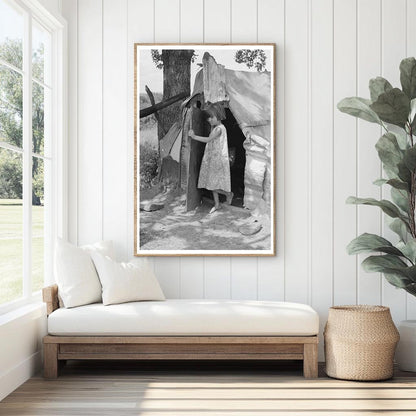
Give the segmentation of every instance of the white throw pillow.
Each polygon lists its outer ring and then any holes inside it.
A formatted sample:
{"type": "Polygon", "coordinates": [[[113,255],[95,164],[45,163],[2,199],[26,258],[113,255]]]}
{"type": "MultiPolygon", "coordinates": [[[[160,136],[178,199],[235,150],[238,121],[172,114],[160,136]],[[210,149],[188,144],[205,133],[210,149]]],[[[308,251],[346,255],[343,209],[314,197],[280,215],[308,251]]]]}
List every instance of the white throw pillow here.
{"type": "Polygon", "coordinates": [[[161,289],[156,277],[146,261],[139,265],[129,263],[119,263],[113,260],[109,256],[105,256],[95,251],[91,255],[97,270],[102,287],[102,297],[104,305],[116,304],[128,302],[150,300],[165,300],[165,297],[161,289]]]}
{"type": "Polygon", "coordinates": [[[113,244],[114,243],[111,240],[107,241],[100,241],[96,243],[82,246],[80,248],[86,251],[91,254],[93,252],[98,252],[104,255],[104,256],[108,256],[112,259],[115,259],[113,244]]]}
{"type": "Polygon", "coordinates": [[[102,288],[93,262],[90,253],[95,252],[101,252],[106,255],[112,256],[112,242],[100,242],[93,245],[85,246],[80,248],[58,238],[56,245],[55,254],[55,276],[59,295],[62,299],[64,306],[69,308],[94,303],[101,302],[101,294],[102,288]]]}

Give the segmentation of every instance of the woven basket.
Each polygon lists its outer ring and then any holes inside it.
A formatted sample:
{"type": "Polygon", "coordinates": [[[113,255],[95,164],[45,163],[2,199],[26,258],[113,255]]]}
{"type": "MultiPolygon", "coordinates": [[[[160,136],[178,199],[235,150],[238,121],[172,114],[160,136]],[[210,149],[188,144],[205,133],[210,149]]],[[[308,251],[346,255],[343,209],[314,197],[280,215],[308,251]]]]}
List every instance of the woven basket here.
{"type": "Polygon", "coordinates": [[[392,320],[389,307],[381,306],[356,305],[352,306],[339,306],[330,308],[328,319],[324,332],[326,368],[327,375],[334,378],[349,380],[384,380],[393,377],[393,361],[395,349],[399,339],[399,333],[392,320]]]}

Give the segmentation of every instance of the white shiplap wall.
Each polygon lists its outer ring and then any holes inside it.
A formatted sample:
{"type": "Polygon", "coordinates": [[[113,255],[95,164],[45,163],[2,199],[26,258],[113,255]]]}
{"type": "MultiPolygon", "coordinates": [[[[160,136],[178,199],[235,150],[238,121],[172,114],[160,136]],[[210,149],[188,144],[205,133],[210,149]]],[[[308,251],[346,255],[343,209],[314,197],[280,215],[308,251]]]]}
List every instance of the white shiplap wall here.
{"type": "Polygon", "coordinates": [[[347,195],[380,196],[380,190],[370,183],[380,175],[380,165],[373,147],[380,132],[376,126],[360,122],[337,111],[335,105],[343,97],[357,94],[367,96],[367,79],[381,74],[398,85],[398,65],[401,58],[416,53],[416,29],[410,17],[416,13],[416,2],[412,0],[117,0],[62,0],[63,12],[69,23],[70,81],[70,140],[69,151],[70,179],[70,239],[79,245],[101,239],[114,239],[119,259],[130,259],[133,252],[133,42],[274,42],[277,46],[277,258],[157,258],[153,260],[156,273],[168,297],[199,298],[275,299],[310,303],[319,312],[323,324],[331,304],[382,303],[391,306],[395,320],[416,317],[416,300],[384,283],[378,274],[369,275],[360,271],[359,258],[346,255],[345,246],[358,232],[386,232],[380,212],[370,207],[355,207],[344,204],[347,195]]]}

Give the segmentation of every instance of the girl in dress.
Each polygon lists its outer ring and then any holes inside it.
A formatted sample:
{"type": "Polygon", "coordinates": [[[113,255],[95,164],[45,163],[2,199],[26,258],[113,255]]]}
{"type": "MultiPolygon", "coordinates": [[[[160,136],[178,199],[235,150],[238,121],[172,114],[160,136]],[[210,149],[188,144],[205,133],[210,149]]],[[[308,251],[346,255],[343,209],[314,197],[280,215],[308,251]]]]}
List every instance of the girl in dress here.
{"type": "Polygon", "coordinates": [[[201,142],[206,143],[204,154],[201,164],[198,182],[198,188],[203,188],[213,191],[214,207],[210,210],[210,214],[218,210],[220,206],[219,201],[219,194],[226,195],[226,203],[230,205],[234,196],[231,190],[231,183],[229,159],[227,140],[227,134],[225,126],[221,122],[222,118],[220,109],[212,105],[207,108],[209,116],[208,121],[211,126],[211,131],[209,137],[197,136],[191,128],[188,135],[193,139],[201,142]]]}

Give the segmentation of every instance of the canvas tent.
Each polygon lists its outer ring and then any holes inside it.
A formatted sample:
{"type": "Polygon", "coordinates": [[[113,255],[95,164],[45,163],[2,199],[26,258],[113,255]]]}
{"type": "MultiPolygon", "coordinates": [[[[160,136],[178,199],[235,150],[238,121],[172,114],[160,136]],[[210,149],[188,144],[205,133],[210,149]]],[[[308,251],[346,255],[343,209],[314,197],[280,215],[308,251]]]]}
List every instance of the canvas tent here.
{"type": "Polygon", "coordinates": [[[271,193],[270,187],[272,175],[271,168],[271,142],[272,138],[271,123],[271,72],[254,72],[229,70],[218,64],[212,56],[205,52],[203,59],[203,67],[197,74],[191,96],[183,102],[182,119],[173,125],[161,142],[162,163],[161,170],[161,181],[176,180],[187,193],[186,204],[188,210],[193,209],[200,204],[201,194],[197,187],[198,175],[205,145],[201,143],[188,138],[188,131],[192,128],[197,135],[209,136],[209,126],[206,121],[206,116],[203,110],[208,104],[220,103],[237,124],[242,133],[242,145],[245,151],[244,182],[244,206],[252,211],[256,209],[262,212],[269,212],[271,193]]]}

